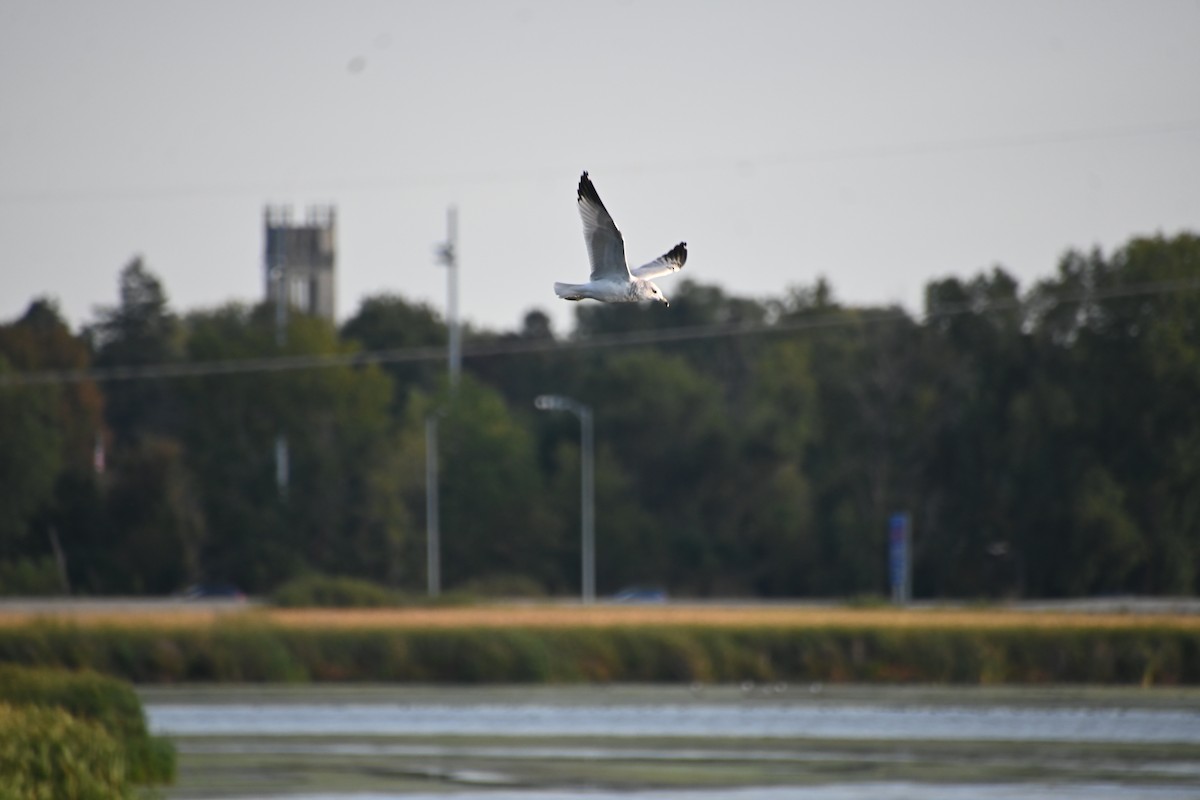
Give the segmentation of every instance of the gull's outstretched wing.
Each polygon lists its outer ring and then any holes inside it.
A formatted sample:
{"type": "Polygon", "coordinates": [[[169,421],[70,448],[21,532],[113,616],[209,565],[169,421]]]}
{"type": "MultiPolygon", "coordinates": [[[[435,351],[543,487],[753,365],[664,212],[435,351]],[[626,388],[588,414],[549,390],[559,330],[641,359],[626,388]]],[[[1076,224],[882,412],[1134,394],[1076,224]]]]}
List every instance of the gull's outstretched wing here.
{"type": "Polygon", "coordinates": [[[680,270],[686,262],[687,256],[686,242],[681,242],[665,254],[651,262],[630,271],[636,277],[648,280],[680,270]]]}
{"type": "Polygon", "coordinates": [[[625,256],[623,238],[600,199],[586,171],[581,176],[578,188],[578,205],[583,224],[585,240],[591,265],[591,280],[610,278],[628,280],[630,275],[625,256]]]}

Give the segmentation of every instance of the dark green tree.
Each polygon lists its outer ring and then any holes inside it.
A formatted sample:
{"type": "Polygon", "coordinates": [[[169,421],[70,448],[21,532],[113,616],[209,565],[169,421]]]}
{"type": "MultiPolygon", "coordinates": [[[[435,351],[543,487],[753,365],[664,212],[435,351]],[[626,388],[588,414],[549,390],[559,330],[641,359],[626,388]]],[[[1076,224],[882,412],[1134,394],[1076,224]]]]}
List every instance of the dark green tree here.
{"type": "MultiPolygon", "coordinates": [[[[415,396],[405,426],[406,460],[409,465],[424,464],[426,417],[437,416],[442,583],[449,589],[473,583],[499,583],[520,575],[551,591],[560,591],[569,579],[561,571],[562,551],[568,544],[562,526],[545,497],[533,439],[526,424],[512,415],[499,394],[465,374],[456,388],[434,396],[415,396]]],[[[410,482],[406,494],[411,504],[421,503],[420,518],[424,520],[424,475],[411,467],[406,471],[410,482]]]]}
{"type": "Polygon", "coordinates": [[[92,566],[95,589],[109,592],[167,594],[181,589],[201,578],[200,558],[206,535],[206,525],[196,484],[184,461],[183,451],[178,441],[168,438],[138,437],[136,445],[121,451],[114,464],[114,477],[107,499],[107,526],[105,546],[93,554],[104,566],[98,569],[92,566]]]}
{"type": "MultiPolygon", "coordinates": [[[[181,383],[186,422],[182,432],[190,463],[203,490],[203,509],[211,533],[200,564],[206,578],[233,580],[251,590],[264,590],[301,571],[310,570],[388,580],[398,574],[401,543],[411,523],[394,497],[399,489],[391,481],[394,428],[391,416],[392,385],[377,367],[328,366],[278,372],[254,372],[189,379],[181,383]],[[280,435],[287,441],[287,483],[282,492],[277,482],[276,441],[280,435]]],[[[258,357],[279,353],[271,309],[230,306],[190,316],[187,321],[189,359],[208,361],[258,357]]],[[[355,352],[357,343],[340,341],[327,321],[295,313],[288,319],[286,355],[333,356],[355,352]]]]}
{"type": "Polygon", "coordinates": [[[597,443],[610,448],[626,472],[638,503],[655,519],[654,540],[639,545],[648,554],[642,568],[655,570],[661,582],[686,593],[711,594],[722,582],[722,554],[727,540],[736,533],[727,527],[727,503],[737,484],[727,479],[736,447],[724,411],[719,384],[697,373],[681,358],[643,350],[609,357],[589,371],[577,393],[577,399],[594,407],[597,443]]]}
{"type": "MultiPolygon", "coordinates": [[[[47,560],[53,557],[55,548],[72,567],[80,562],[75,553],[82,530],[63,521],[77,505],[92,506],[74,487],[88,487],[82,494],[90,497],[96,478],[93,472],[94,447],[103,442],[102,397],[95,383],[85,380],[53,385],[14,385],[0,388],[0,473],[0,519],[0,551],[9,557],[18,556],[47,560]]],[[[0,326],[0,371],[9,368],[15,373],[37,371],[86,369],[90,362],[86,343],[72,334],[52,300],[39,299],[32,302],[23,316],[12,324],[0,326]]]]}
{"type": "MultiPolygon", "coordinates": [[[[24,554],[32,520],[36,512],[51,499],[56,479],[61,468],[62,438],[55,412],[59,403],[56,387],[38,386],[0,386],[0,485],[0,558],[24,554]]],[[[0,376],[16,374],[6,359],[0,355],[0,376]]]]}
{"type": "MultiPolygon", "coordinates": [[[[407,351],[422,348],[436,349],[445,347],[448,335],[446,326],[438,313],[426,304],[412,303],[397,295],[385,294],[364,299],[356,313],[340,329],[341,338],[358,342],[363,350],[376,353],[407,351]]],[[[394,398],[401,413],[410,393],[415,390],[434,392],[446,368],[444,358],[387,363],[383,369],[392,379],[395,386],[394,398]]]]}
{"type": "MultiPolygon", "coordinates": [[[[136,257],[121,271],[119,279],[119,303],[115,306],[98,308],[98,320],[86,330],[95,350],[94,364],[98,367],[144,367],[177,361],[182,354],[182,332],[176,317],[169,307],[166,293],[159,279],[147,269],[141,257],[136,257]]],[[[130,443],[139,436],[171,436],[178,424],[177,400],[170,382],[161,378],[129,381],[113,381],[106,388],[105,418],[120,444],[130,443]]]]}
{"type": "Polygon", "coordinates": [[[921,475],[929,503],[920,515],[921,547],[920,579],[950,595],[1004,593],[1013,591],[1012,573],[996,563],[996,553],[1024,552],[1026,547],[1013,523],[1021,515],[1024,464],[1013,460],[1013,403],[1029,385],[1031,361],[1030,341],[1023,329],[1023,308],[1016,281],[1000,268],[965,282],[952,278],[933,282],[926,287],[927,334],[922,344],[931,361],[930,389],[935,400],[927,424],[931,433],[921,475]]]}

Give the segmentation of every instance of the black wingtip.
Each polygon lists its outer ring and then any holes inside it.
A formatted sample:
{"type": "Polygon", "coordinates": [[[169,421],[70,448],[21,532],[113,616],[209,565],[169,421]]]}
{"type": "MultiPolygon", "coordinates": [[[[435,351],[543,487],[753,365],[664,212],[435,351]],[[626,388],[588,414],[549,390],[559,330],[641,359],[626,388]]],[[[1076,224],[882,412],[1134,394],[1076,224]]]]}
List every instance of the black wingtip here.
{"type": "Polygon", "coordinates": [[[673,262],[678,263],[681,267],[687,262],[687,246],[686,242],[680,242],[666,254],[665,259],[669,262],[673,262]]]}
{"type": "Polygon", "coordinates": [[[577,194],[579,200],[586,199],[597,204],[601,204],[598,194],[590,179],[587,170],[582,172],[578,187],[577,194]]]}

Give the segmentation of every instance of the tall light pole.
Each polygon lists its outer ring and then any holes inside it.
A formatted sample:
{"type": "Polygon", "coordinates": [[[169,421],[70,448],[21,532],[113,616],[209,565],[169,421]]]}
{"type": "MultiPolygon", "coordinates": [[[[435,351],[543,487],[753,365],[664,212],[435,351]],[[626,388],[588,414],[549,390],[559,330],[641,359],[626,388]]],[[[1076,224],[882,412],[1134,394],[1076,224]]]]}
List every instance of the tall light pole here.
{"type": "MultiPolygon", "coordinates": [[[[270,275],[275,284],[275,344],[281,351],[288,342],[288,263],[286,255],[281,258],[277,252],[269,253],[268,258],[272,260],[270,275]]],[[[275,434],[275,485],[281,498],[288,498],[288,439],[286,434],[279,432],[275,434]]]]}
{"type": "Polygon", "coordinates": [[[275,341],[277,346],[281,348],[286,344],[287,334],[287,282],[286,263],[281,262],[271,267],[270,272],[271,279],[275,285],[275,341]]]}
{"type": "Polygon", "coordinates": [[[537,409],[545,411],[567,411],[579,417],[581,428],[581,534],[582,544],[581,570],[582,602],[590,605],[595,599],[595,552],[594,529],[594,435],[592,410],[587,406],[567,397],[556,395],[539,395],[533,403],[537,409]]]}

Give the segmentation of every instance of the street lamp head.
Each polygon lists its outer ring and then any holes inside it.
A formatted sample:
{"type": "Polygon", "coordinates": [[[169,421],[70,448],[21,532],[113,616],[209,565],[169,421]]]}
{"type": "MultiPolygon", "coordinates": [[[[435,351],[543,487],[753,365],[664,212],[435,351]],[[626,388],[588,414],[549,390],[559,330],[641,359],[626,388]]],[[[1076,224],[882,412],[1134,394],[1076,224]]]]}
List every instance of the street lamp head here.
{"type": "Polygon", "coordinates": [[[540,395],[535,398],[534,403],[535,407],[540,410],[561,410],[566,409],[569,405],[569,401],[563,397],[555,395],[540,395]]]}

